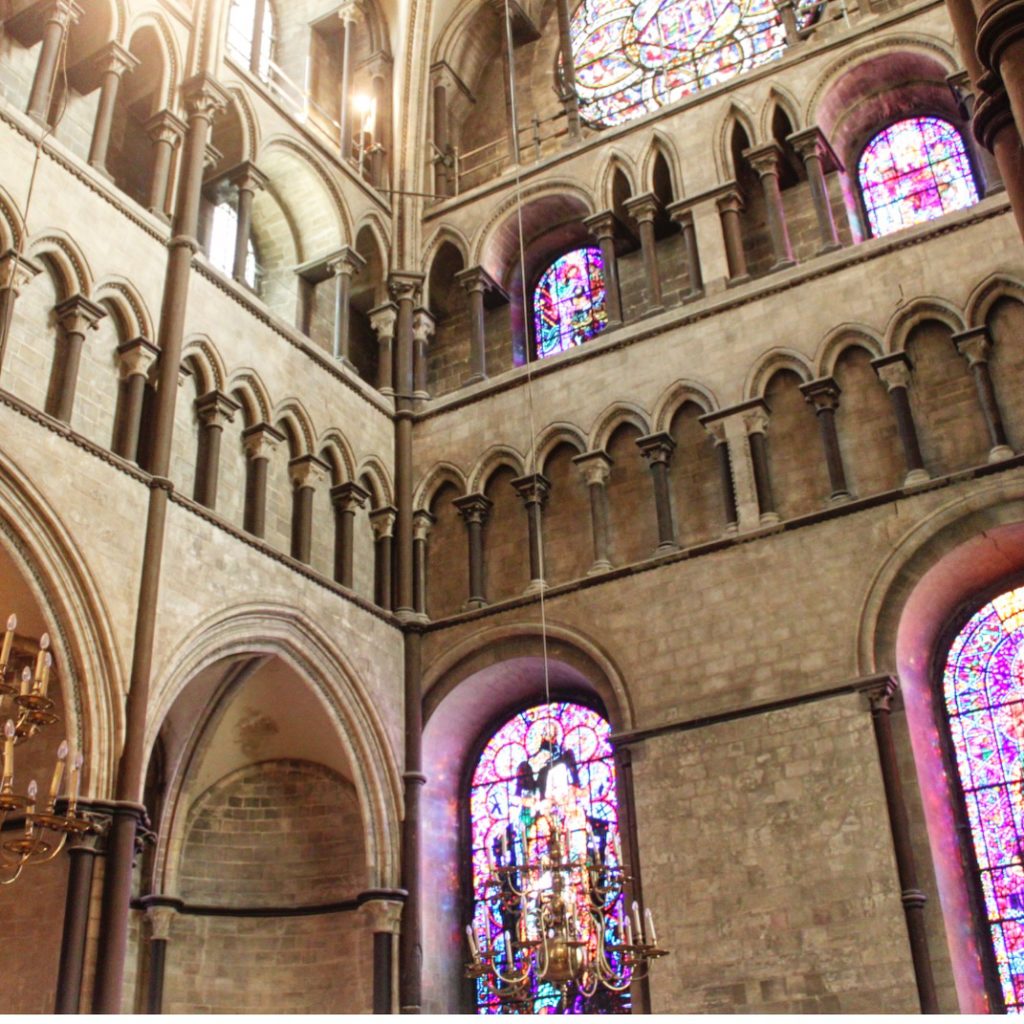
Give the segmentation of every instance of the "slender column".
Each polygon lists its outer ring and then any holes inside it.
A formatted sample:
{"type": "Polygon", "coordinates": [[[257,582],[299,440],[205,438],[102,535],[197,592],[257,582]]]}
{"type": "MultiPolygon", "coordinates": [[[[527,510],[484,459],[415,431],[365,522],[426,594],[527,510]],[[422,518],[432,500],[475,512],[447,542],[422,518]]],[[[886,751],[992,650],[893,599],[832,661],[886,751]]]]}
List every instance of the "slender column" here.
{"type": "Polygon", "coordinates": [[[736,531],[738,524],[738,513],[735,487],[731,464],[729,446],[724,436],[722,439],[714,438],[715,451],[719,468],[720,484],[723,498],[726,528],[727,533],[736,531]]]}
{"type": "Polygon", "coordinates": [[[636,442],[649,466],[653,484],[658,530],[658,541],[657,553],[661,554],[677,550],[678,544],[669,484],[668,470],[672,455],[676,447],[675,440],[666,432],[640,437],[636,442]]]}
{"type": "Polygon", "coordinates": [[[780,16],[784,29],[787,46],[795,46],[800,40],[797,19],[793,0],[776,0],[775,6],[780,16]]]}
{"type": "Polygon", "coordinates": [[[145,1005],[147,1014],[155,1015],[163,1013],[163,996],[167,948],[169,943],[171,926],[175,913],[173,908],[162,906],[151,906],[146,909],[146,919],[148,930],[149,965],[145,1005]]]}
{"type": "Polygon", "coordinates": [[[361,272],[366,266],[366,260],[352,248],[345,246],[337,254],[328,261],[328,268],[336,280],[336,295],[333,340],[333,354],[335,359],[350,364],[350,311],[352,280],[353,276],[361,272]]]}
{"type": "Polygon", "coordinates": [[[441,196],[452,196],[451,167],[451,146],[449,134],[449,120],[447,87],[444,81],[437,79],[433,85],[433,118],[435,154],[433,159],[435,179],[435,192],[441,196]]]}
{"type": "Polygon", "coordinates": [[[767,405],[759,403],[744,414],[744,422],[747,429],[754,474],[754,479],[760,514],[761,525],[769,525],[779,522],[771,481],[767,447],[767,434],[769,419],[767,405]]]}
{"type": "Polygon", "coordinates": [[[252,43],[250,55],[250,72],[258,78],[262,78],[261,70],[264,56],[262,49],[267,0],[254,0],[252,43]]]}
{"type": "Polygon", "coordinates": [[[687,292],[681,297],[684,302],[694,300],[704,295],[704,285],[693,213],[690,200],[683,200],[669,205],[666,209],[671,219],[678,224],[682,236],[689,286],[687,292]]]}
{"type": "Polygon", "coordinates": [[[428,350],[430,338],[434,336],[435,330],[435,321],[432,315],[426,309],[418,308],[414,313],[412,328],[414,345],[414,397],[419,405],[430,398],[428,387],[428,350]]]}
{"type": "Polygon", "coordinates": [[[62,332],[62,345],[53,363],[47,412],[66,423],[70,423],[76,391],[82,350],[87,331],[95,328],[106,312],[103,308],[81,295],[75,295],[56,306],[55,310],[62,332]]]}
{"type": "Polygon", "coordinates": [[[342,23],[342,59],[340,89],[339,129],[341,158],[346,161],[352,157],[351,108],[352,104],[351,85],[351,46],[352,30],[358,18],[358,4],[351,0],[346,0],[338,10],[337,14],[342,23]]]}
{"type": "Polygon", "coordinates": [[[392,506],[384,506],[374,510],[370,514],[371,527],[374,534],[375,554],[375,603],[384,610],[392,610],[394,585],[392,568],[394,559],[394,536],[397,518],[397,509],[392,506]]]}
{"type": "Polygon", "coordinates": [[[228,174],[229,180],[237,187],[238,193],[237,225],[232,276],[239,283],[246,284],[246,270],[252,227],[252,215],[256,192],[265,188],[269,179],[250,162],[244,162],[228,174]]]}
{"type": "Polygon", "coordinates": [[[424,621],[428,621],[426,607],[428,560],[428,541],[431,530],[436,522],[436,517],[423,508],[414,512],[413,523],[414,553],[414,612],[424,621]]]}
{"type": "Polygon", "coordinates": [[[470,376],[465,380],[464,385],[472,384],[487,378],[486,339],[485,326],[485,299],[488,294],[494,293],[500,298],[506,297],[504,291],[482,267],[474,267],[458,272],[454,279],[459,282],[467,293],[470,325],[470,376]]]}
{"type": "Polygon", "coordinates": [[[391,58],[381,51],[376,57],[372,72],[371,85],[376,107],[376,138],[370,152],[371,164],[371,182],[375,187],[382,188],[387,184],[386,161],[391,148],[391,117],[390,84],[392,79],[391,58]]]}
{"type": "Polygon", "coordinates": [[[95,834],[87,834],[69,841],[68,850],[69,867],[62,939],[56,987],[55,1014],[79,1014],[95,863],[96,857],[102,853],[102,838],[95,834]]]}
{"type": "Polygon", "coordinates": [[[314,455],[308,454],[292,459],[289,463],[289,473],[293,489],[293,506],[291,540],[291,557],[309,565],[311,558],[314,496],[318,485],[325,480],[330,467],[314,455]]]}
{"type": "Polygon", "coordinates": [[[514,166],[520,162],[517,116],[514,94],[512,90],[513,61],[512,56],[513,41],[504,6],[496,3],[492,5],[501,23],[502,44],[500,48],[502,64],[502,79],[504,95],[508,154],[514,166]]]}
{"type": "Polygon", "coordinates": [[[568,0],[556,0],[561,58],[561,78],[562,92],[560,96],[567,120],[568,139],[575,141],[580,138],[580,127],[579,104],[575,76],[575,63],[572,49],[570,29],[571,25],[571,15],[568,0]]]}
{"type": "Polygon", "coordinates": [[[783,153],[778,143],[772,142],[755,148],[745,150],[743,154],[760,178],[766,206],[767,218],[775,259],[771,269],[773,271],[795,266],[779,181],[779,167],[783,153]]]}
{"type": "Polygon", "coordinates": [[[139,65],[139,60],[126,49],[115,42],[110,42],[95,64],[101,76],[100,96],[88,160],[89,164],[109,177],[106,164],[117,97],[122,76],[139,65]]]}
{"type": "MultiPolygon", "coordinates": [[[[403,901],[374,898],[362,903],[360,913],[365,919],[366,930],[372,935],[373,965],[373,1014],[390,1014],[395,1012],[392,979],[395,941],[400,931],[403,901]]],[[[400,889],[395,895],[406,895],[400,889]]]]}
{"type": "Polygon", "coordinates": [[[224,427],[234,420],[234,415],[240,408],[240,404],[227,395],[215,390],[197,399],[196,406],[200,427],[195,480],[193,497],[195,501],[211,509],[216,509],[221,444],[224,427]]]}
{"type": "Polygon", "coordinates": [[[897,427],[907,467],[905,486],[912,486],[930,479],[921,454],[918,436],[909,398],[912,365],[908,356],[902,351],[872,361],[872,366],[887,388],[897,422],[897,427]]]}
{"type": "Polygon", "coordinates": [[[29,283],[34,276],[42,271],[42,267],[35,261],[21,255],[15,249],[7,249],[0,257],[0,367],[2,365],[16,301],[22,288],[29,283]]]}
{"type": "Polygon", "coordinates": [[[149,211],[168,221],[168,197],[170,189],[172,163],[175,150],[182,142],[186,128],[185,124],[167,109],[159,112],[146,123],[145,128],[154,148],[153,167],[147,204],[149,211]]]}
{"type": "Polygon", "coordinates": [[[768,409],[763,399],[758,398],[701,416],[700,421],[713,438],[718,454],[726,516],[726,534],[749,533],[778,521],[770,485],[765,437],[767,426],[768,409]]]}
{"type": "Polygon", "coordinates": [[[243,529],[259,538],[265,537],[265,524],[269,462],[273,452],[285,439],[285,435],[267,423],[258,423],[243,431],[242,437],[247,463],[243,529]]]}
{"type": "Polygon", "coordinates": [[[364,488],[353,482],[346,482],[332,488],[331,493],[332,504],[335,511],[335,522],[336,526],[335,539],[334,579],[346,588],[352,589],[354,574],[354,534],[355,518],[358,510],[365,507],[370,495],[364,488]]]}
{"type": "Polygon", "coordinates": [[[649,314],[664,311],[660,271],[657,257],[654,221],[660,207],[660,202],[654,194],[649,193],[628,200],[625,204],[626,209],[638,224],[647,286],[647,312],[649,314]]]}
{"type": "Polygon", "coordinates": [[[65,34],[81,15],[83,9],[73,0],[54,0],[48,12],[43,31],[41,48],[27,106],[27,114],[41,124],[46,125],[54,87],[58,61],[65,34]]]}
{"type": "Polygon", "coordinates": [[[721,221],[729,274],[727,284],[735,285],[748,281],[750,277],[747,266],[743,243],[740,214],[743,209],[743,199],[737,187],[733,184],[726,187],[716,199],[721,221]]]}
{"type": "Polygon", "coordinates": [[[378,390],[384,395],[394,395],[393,376],[393,347],[398,310],[398,306],[392,302],[387,302],[370,311],[369,317],[371,326],[377,337],[379,349],[378,364],[378,390]]]}
{"type": "Polygon", "coordinates": [[[617,260],[616,241],[618,222],[613,211],[604,211],[583,219],[583,224],[596,239],[601,250],[604,269],[608,321],[609,327],[621,325],[623,319],[617,260]]]}
{"type": "Polygon", "coordinates": [[[613,567],[609,558],[609,513],[607,489],[612,460],[604,450],[596,450],[576,456],[572,460],[577,467],[588,490],[590,500],[594,561],[587,573],[588,576],[606,572],[613,567]]]}
{"type": "Polygon", "coordinates": [[[512,485],[523,501],[527,516],[530,577],[525,593],[534,594],[546,589],[547,585],[545,578],[543,548],[543,510],[550,492],[550,481],[540,473],[536,473],[518,478],[512,481],[512,485]]]}
{"type": "Polygon", "coordinates": [[[481,608],[487,605],[484,578],[484,562],[483,531],[494,503],[480,492],[459,498],[453,502],[466,524],[468,537],[469,577],[469,597],[464,607],[468,609],[481,608]]]}
{"type": "Polygon", "coordinates": [[[895,680],[891,679],[866,694],[869,701],[883,782],[911,953],[921,1012],[928,1014],[938,1013],[939,1009],[929,950],[927,930],[924,912],[927,898],[919,886],[911,836],[903,793],[898,760],[893,737],[891,719],[892,702],[898,688],[895,680]]]}
{"type": "Polygon", "coordinates": [[[846,478],[835,420],[841,390],[837,382],[832,378],[822,378],[802,384],[799,389],[809,404],[815,409],[825,454],[831,489],[830,501],[834,504],[844,503],[851,497],[846,478]]]}
{"type": "MultiPolygon", "coordinates": [[[[999,167],[992,152],[980,143],[972,131],[967,133],[965,139],[976,166],[980,166],[984,180],[984,189],[980,190],[986,197],[1006,190],[999,167]]],[[[976,103],[975,89],[968,71],[964,70],[946,77],[947,85],[955,97],[961,115],[968,121],[973,120],[976,103]]]]}
{"type": "Polygon", "coordinates": [[[958,351],[967,361],[975,383],[979,401],[990,437],[991,447],[988,458],[989,463],[1002,461],[1015,455],[1009,445],[1001,413],[996,396],[990,370],[989,360],[992,342],[987,326],[982,326],[954,335],[952,339],[958,351]]]}
{"type": "Polygon", "coordinates": [[[818,253],[822,254],[839,249],[841,245],[833,215],[826,178],[826,170],[840,169],[840,162],[820,129],[813,125],[812,127],[790,135],[787,140],[798,154],[803,162],[807,174],[821,242],[818,253]]]}
{"type": "Polygon", "coordinates": [[[121,400],[113,447],[115,453],[130,461],[136,461],[138,454],[138,446],[146,383],[159,355],[158,349],[149,341],[141,337],[123,343],[117,347],[119,377],[122,387],[121,400]]]}

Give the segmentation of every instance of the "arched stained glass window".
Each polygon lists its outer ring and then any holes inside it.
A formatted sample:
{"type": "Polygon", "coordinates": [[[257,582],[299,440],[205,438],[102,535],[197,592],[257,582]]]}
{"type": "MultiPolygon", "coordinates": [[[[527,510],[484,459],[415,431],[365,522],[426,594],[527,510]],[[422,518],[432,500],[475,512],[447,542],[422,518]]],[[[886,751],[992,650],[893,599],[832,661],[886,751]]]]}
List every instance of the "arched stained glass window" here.
{"type": "MultiPolygon", "coordinates": [[[[646,114],[698,90],[708,88],[779,57],[786,47],[785,30],[774,0],[583,0],[571,18],[570,33],[576,84],[582,118],[598,127],[620,124],[646,114]]],[[[819,0],[796,0],[796,14],[799,27],[808,27],[818,17],[819,0]]]]}
{"type": "Polygon", "coordinates": [[[228,19],[227,48],[230,55],[265,81],[269,80],[274,38],[274,11],[268,0],[231,0],[228,19]]]}
{"type": "Polygon", "coordinates": [[[858,178],[872,234],[877,237],[973,205],[979,199],[962,136],[953,125],[937,117],[916,117],[896,122],[872,138],[862,154],[858,167],[858,178]]]}
{"type": "MultiPolygon", "coordinates": [[[[233,274],[238,221],[237,212],[230,202],[222,201],[214,209],[210,234],[209,253],[210,264],[230,278],[233,274]]],[[[257,289],[258,271],[255,249],[251,237],[248,242],[244,280],[254,291],[257,289]]]]}
{"type": "MultiPolygon", "coordinates": [[[[537,860],[546,853],[551,819],[568,827],[570,857],[584,859],[589,851],[611,867],[622,864],[615,771],[609,724],[594,710],[574,703],[560,702],[534,706],[514,716],[491,737],[478,761],[471,781],[470,806],[472,844],[473,928],[485,945],[505,957],[506,935],[516,944],[536,939],[537,922],[488,887],[489,863],[516,864],[537,860]]],[[[502,1004],[481,978],[476,984],[478,1013],[555,1012],[559,1004],[559,989],[546,982],[534,983],[525,1003],[502,1004]]],[[[589,999],[571,987],[569,1007],[558,1012],[583,1013],[630,1012],[629,990],[618,994],[600,986],[589,999]]],[[[604,918],[607,941],[614,942],[621,929],[625,901],[621,895],[604,918]]],[[[579,921],[593,921],[584,910],[588,899],[581,871],[572,884],[580,908],[579,921]]],[[[597,935],[580,935],[580,939],[596,950],[597,935]]]]}
{"type": "Polygon", "coordinates": [[[534,326],[537,358],[543,358],[582,344],[592,338],[607,326],[606,295],[603,259],[599,248],[587,247],[572,251],[558,258],[543,274],[534,292],[534,326]]]}
{"type": "Polygon", "coordinates": [[[997,597],[975,614],[959,634],[949,651],[944,676],[944,701],[980,877],[989,934],[1007,1011],[1024,1013],[1024,587],[997,597]]]}

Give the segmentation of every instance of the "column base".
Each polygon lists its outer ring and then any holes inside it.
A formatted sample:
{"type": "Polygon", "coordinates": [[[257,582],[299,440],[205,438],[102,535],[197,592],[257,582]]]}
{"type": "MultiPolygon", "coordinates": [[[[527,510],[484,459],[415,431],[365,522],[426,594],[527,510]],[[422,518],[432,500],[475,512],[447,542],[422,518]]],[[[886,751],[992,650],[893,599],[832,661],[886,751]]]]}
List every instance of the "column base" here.
{"type": "Polygon", "coordinates": [[[677,552],[681,549],[677,542],[663,542],[658,545],[654,554],[658,556],[677,552]]]}
{"type": "Polygon", "coordinates": [[[532,596],[544,592],[549,588],[549,584],[544,579],[533,579],[529,583],[523,592],[523,596],[532,596]]]}
{"type": "Polygon", "coordinates": [[[759,522],[761,526],[771,526],[781,524],[781,517],[776,511],[761,513],[759,517],[759,522]]]}
{"type": "Polygon", "coordinates": [[[841,491],[831,494],[828,500],[828,505],[831,507],[841,506],[849,503],[853,500],[853,496],[848,491],[841,491]]]}
{"type": "Polygon", "coordinates": [[[839,250],[843,248],[842,244],[837,241],[835,242],[830,242],[823,245],[818,249],[816,255],[825,255],[839,250]]]}
{"type": "Polygon", "coordinates": [[[726,288],[733,288],[749,282],[752,280],[751,275],[748,273],[734,277],[730,277],[726,279],[726,288]]]}
{"type": "Polygon", "coordinates": [[[650,316],[665,312],[666,308],[663,304],[657,304],[659,305],[650,306],[645,310],[645,315],[650,316]]]}
{"type": "Polygon", "coordinates": [[[698,289],[694,289],[684,293],[681,299],[682,303],[686,303],[696,301],[704,297],[705,293],[703,287],[698,289]]]}
{"type": "Polygon", "coordinates": [[[600,575],[609,571],[613,568],[612,564],[606,560],[599,560],[594,562],[586,574],[587,577],[600,575]]]}
{"type": "Polygon", "coordinates": [[[909,472],[905,478],[903,487],[908,488],[921,486],[930,482],[931,478],[927,471],[923,469],[916,469],[909,472]]]}
{"type": "Polygon", "coordinates": [[[1007,445],[997,445],[991,449],[988,455],[987,460],[989,464],[997,463],[1015,457],[1014,451],[1007,445]]]}
{"type": "Polygon", "coordinates": [[[419,401],[425,402],[430,400],[431,396],[429,392],[417,390],[418,391],[414,391],[413,396],[414,400],[419,401]]]}
{"type": "Polygon", "coordinates": [[[171,222],[171,217],[164,210],[150,206],[147,211],[149,212],[163,222],[169,225],[171,222]]]}
{"type": "Polygon", "coordinates": [[[739,531],[739,527],[737,522],[728,522],[724,528],[722,536],[726,538],[735,537],[739,531]]]}
{"type": "Polygon", "coordinates": [[[786,258],[777,261],[771,266],[769,272],[773,273],[791,268],[797,265],[795,260],[791,258],[786,258]]]}
{"type": "Polygon", "coordinates": [[[462,386],[464,387],[481,382],[487,379],[485,375],[480,373],[474,373],[465,379],[462,386]]]}
{"type": "Polygon", "coordinates": [[[114,184],[115,180],[113,174],[102,164],[98,163],[89,162],[89,166],[96,172],[110,182],[114,184]]]}
{"type": "Polygon", "coordinates": [[[394,389],[391,387],[385,387],[378,389],[380,394],[387,397],[394,397],[395,393],[394,389]]]}
{"type": "Polygon", "coordinates": [[[477,597],[471,597],[463,604],[462,609],[464,611],[478,610],[487,607],[488,603],[485,599],[477,597]]]}

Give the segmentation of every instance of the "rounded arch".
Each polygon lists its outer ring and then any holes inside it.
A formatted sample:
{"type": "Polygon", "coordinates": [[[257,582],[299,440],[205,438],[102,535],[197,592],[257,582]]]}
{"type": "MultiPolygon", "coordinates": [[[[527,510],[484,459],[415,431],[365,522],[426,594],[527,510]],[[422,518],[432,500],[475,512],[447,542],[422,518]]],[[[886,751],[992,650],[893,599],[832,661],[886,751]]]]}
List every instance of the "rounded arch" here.
{"type": "Polygon", "coordinates": [[[439,225],[432,233],[423,247],[423,254],[420,265],[421,271],[428,276],[432,266],[437,256],[446,243],[452,246],[457,251],[466,267],[471,244],[461,230],[452,225],[439,225]]]}
{"type": "Polygon", "coordinates": [[[550,455],[561,445],[568,445],[576,450],[580,455],[587,451],[587,439],[585,433],[575,425],[567,422],[558,422],[548,426],[540,433],[535,447],[536,455],[536,464],[538,471],[542,472],[550,455]]]}
{"type": "Polygon", "coordinates": [[[226,377],[223,361],[216,347],[210,338],[204,335],[191,337],[185,343],[182,354],[182,364],[191,363],[197,372],[197,385],[201,386],[200,395],[216,390],[223,391],[226,377]]]}
{"type": "Polygon", "coordinates": [[[315,433],[310,418],[303,404],[297,398],[288,398],[279,403],[272,415],[271,422],[282,427],[288,439],[292,457],[316,452],[315,433]]]}
{"type": "Polygon", "coordinates": [[[821,342],[813,363],[817,369],[816,377],[830,377],[834,375],[837,362],[844,351],[851,346],[857,345],[867,350],[873,360],[885,354],[884,340],[878,333],[868,326],[856,323],[844,323],[832,329],[821,342]]]}
{"type": "Polygon", "coordinates": [[[706,414],[719,409],[718,400],[710,389],[699,383],[691,380],[678,380],[669,385],[661,394],[655,404],[651,419],[653,432],[667,432],[677,411],[688,402],[699,406],[706,414]]]}
{"type": "Polygon", "coordinates": [[[1010,298],[1024,305],[1024,283],[1008,274],[997,273],[989,276],[973,290],[966,304],[964,318],[968,327],[980,327],[986,325],[993,306],[1001,299],[1010,298]]]}
{"type": "Polygon", "coordinates": [[[369,456],[362,461],[357,469],[356,474],[356,479],[365,479],[369,482],[374,508],[394,505],[394,497],[391,479],[383,462],[375,456],[369,456]]]}
{"type": "Polygon", "coordinates": [[[429,510],[438,491],[446,484],[451,484],[461,496],[470,493],[467,478],[460,468],[449,462],[441,462],[432,467],[416,489],[414,496],[413,505],[415,510],[429,510]]]}
{"type": "Polygon", "coordinates": [[[110,304],[118,321],[124,339],[141,337],[151,341],[154,337],[154,324],[145,303],[137,289],[128,280],[118,277],[106,277],[95,285],[95,298],[97,302],[110,304]]]}
{"type": "Polygon", "coordinates": [[[162,12],[155,10],[150,10],[137,15],[126,28],[125,37],[131,43],[139,32],[145,29],[151,30],[163,57],[163,75],[157,91],[158,109],[172,109],[182,75],[182,62],[175,36],[162,12]]]}
{"type": "Polygon", "coordinates": [[[7,190],[0,186],[0,252],[10,249],[14,249],[20,251],[25,239],[25,226],[19,208],[7,190]]]}
{"type": "Polygon", "coordinates": [[[510,446],[502,445],[494,445],[484,452],[477,462],[469,478],[469,493],[483,492],[489,480],[498,469],[504,466],[510,468],[519,476],[524,475],[526,471],[524,458],[518,451],[510,446]]]}
{"type": "Polygon", "coordinates": [[[330,428],[320,439],[317,443],[316,449],[321,457],[331,468],[331,484],[335,485],[353,480],[357,477],[354,471],[355,463],[350,445],[341,433],[335,428],[330,428]]]}
{"type": "Polygon", "coordinates": [[[640,405],[628,402],[615,402],[599,415],[591,432],[588,450],[592,451],[605,449],[610,439],[618,427],[624,423],[633,424],[644,436],[650,433],[650,421],[646,412],[640,405]]]}
{"type": "Polygon", "coordinates": [[[79,293],[88,298],[91,294],[93,276],[86,260],[76,243],[64,231],[50,231],[29,241],[28,253],[31,257],[45,260],[53,269],[57,276],[58,288],[63,299],[79,293]]]}
{"type": "Polygon", "coordinates": [[[788,370],[794,373],[804,382],[812,380],[814,376],[814,369],[805,355],[792,349],[784,348],[773,348],[761,356],[751,369],[745,381],[743,394],[745,400],[763,396],[772,377],[780,370],[788,370]]]}
{"type": "Polygon", "coordinates": [[[915,300],[892,315],[885,331],[886,351],[892,353],[904,350],[910,333],[918,325],[927,321],[938,321],[955,333],[965,330],[966,324],[961,311],[953,304],[944,299],[936,297],[924,297],[915,300]]]}
{"type": "Polygon", "coordinates": [[[241,400],[245,425],[249,427],[259,423],[269,423],[271,419],[271,405],[266,388],[256,371],[250,368],[242,368],[233,372],[227,383],[228,393],[237,395],[241,400]]]}

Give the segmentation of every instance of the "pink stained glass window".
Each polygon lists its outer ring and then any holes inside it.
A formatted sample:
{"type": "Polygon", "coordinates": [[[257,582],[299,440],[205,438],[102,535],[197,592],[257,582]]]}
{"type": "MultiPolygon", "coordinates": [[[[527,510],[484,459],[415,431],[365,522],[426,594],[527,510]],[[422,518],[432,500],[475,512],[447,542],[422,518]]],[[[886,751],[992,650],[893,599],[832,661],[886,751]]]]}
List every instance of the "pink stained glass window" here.
{"type": "MultiPolygon", "coordinates": [[[[594,126],[613,126],[643,116],[698,90],[709,88],[780,57],[786,46],[785,30],[773,0],[582,0],[571,18],[570,33],[576,88],[582,118],[594,126]]],[[[795,0],[798,27],[807,28],[818,18],[819,0],[795,0]]]]}
{"type": "Polygon", "coordinates": [[[896,122],[872,138],[862,154],[858,167],[858,179],[872,234],[876,237],[971,206],[979,199],[962,136],[953,125],[936,117],[917,117],[896,122]]]}
{"type": "Polygon", "coordinates": [[[537,358],[543,358],[580,345],[592,338],[607,326],[606,295],[603,259],[599,248],[587,247],[569,252],[557,259],[543,274],[534,292],[534,327],[537,358]]]}
{"type": "Polygon", "coordinates": [[[1006,1009],[1015,1015],[1024,1012],[1024,586],[1000,596],[978,611],[961,631],[949,651],[944,674],[944,700],[981,883],[989,933],[1006,1009]]]}

